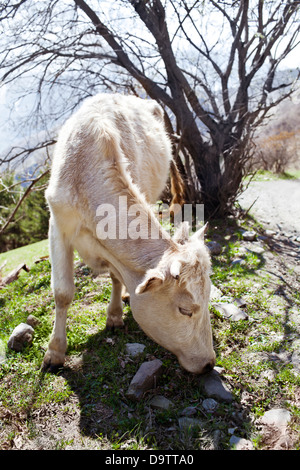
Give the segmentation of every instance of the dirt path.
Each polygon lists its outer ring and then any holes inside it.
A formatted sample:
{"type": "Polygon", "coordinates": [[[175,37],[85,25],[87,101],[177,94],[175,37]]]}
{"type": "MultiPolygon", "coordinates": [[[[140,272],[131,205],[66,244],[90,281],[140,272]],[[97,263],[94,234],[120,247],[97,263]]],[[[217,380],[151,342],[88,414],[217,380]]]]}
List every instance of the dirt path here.
{"type": "Polygon", "coordinates": [[[300,236],[300,179],[296,180],[275,180],[252,182],[247,190],[239,197],[239,202],[243,209],[248,210],[251,205],[250,213],[267,228],[280,232],[288,236],[292,236],[296,238],[300,236]]]}

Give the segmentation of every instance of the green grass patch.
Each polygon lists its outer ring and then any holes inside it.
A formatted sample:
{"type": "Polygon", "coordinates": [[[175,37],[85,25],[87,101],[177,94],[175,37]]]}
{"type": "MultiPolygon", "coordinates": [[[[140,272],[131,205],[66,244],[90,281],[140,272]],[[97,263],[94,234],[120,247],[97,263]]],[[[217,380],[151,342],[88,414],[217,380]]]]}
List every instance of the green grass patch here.
{"type": "MultiPolygon", "coordinates": [[[[0,353],[7,357],[0,367],[0,448],[13,448],[15,440],[25,434],[33,447],[46,429],[52,432],[48,448],[55,449],[91,447],[101,449],[157,449],[198,450],[216,448],[215,440],[218,435],[217,449],[228,449],[230,437],[229,429],[235,427],[235,434],[262,445],[253,428],[253,420],[272,407],[287,407],[293,415],[293,427],[299,431],[300,418],[295,399],[299,393],[300,381],[290,364],[279,359],[283,351],[289,351],[293,340],[299,336],[299,325],[287,326],[288,309],[273,310],[283,298],[275,294],[276,286],[268,273],[263,271],[264,261],[261,255],[243,251],[240,230],[231,219],[226,227],[223,221],[212,224],[212,231],[218,231],[223,247],[222,254],[212,259],[212,281],[228,299],[244,298],[249,319],[231,323],[210,307],[217,363],[234,396],[232,404],[220,402],[213,413],[206,412],[202,405],[207,396],[199,378],[182,370],[174,356],[148,338],[135,322],[129,306],[124,307],[125,330],[110,332],[105,329],[106,309],[110,299],[111,283],[109,278],[96,278],[87,266],[77,266],[75,270],[75,295],[67,316],[67,334],[68,344],[66,365],[58,376],[39,371],[51,333],[54,319],[54,301],[50,286],[51,275],[49,259],[35,265],[34,260],[47,253],[47,242],[41,242],[0,256],[7,256],[13,268],[21,259],[30,265],[30,271],[23,273],[18,280],[0,290],[0,353]],[[164,372],[155,389],[146,394],[142,401],[136,403],[129,400],[126,393],[130,383],[140,364],[154,358],[160,359],[164,365],[164,372]],[[32,343],[21,352],[10,351],[5,346],[14,327],[25,320],[30,313],[39,319],[32,343]],[[187,406],[195,411],[192,417],[201,421],[201,428],[188,432],[179,428],[178,421],[187,406]],[[168,410],[155,410],[150,407],[150,401],[154,394],[162,395],[172,401],[173,407],[168,410]],[[126,345],[130,342],[142,343],[147,347],[139,357],[131,358],[126,353],[126,345]],[[64,431],[72,420],[77,424],[77,434],[64,436],[64,431]],[[236,266],[231,262],[242,254],[244,263],[236,266]]],[[[296,291],[289,299],[288,308],[300,308],[296,291]]]]}
{"type": "Polygon", "coordinates": [[[38,259],[49,254],[48,244],[48,240],[42,240],[44,241],[37,242],[33,244],[15,249],[8,252],[0,253],[0,267],[5,261],[6,263],[2,271],[2,275],[3,277],[15,268],[22,263],[26,263],[30,267],[38,259]]]}

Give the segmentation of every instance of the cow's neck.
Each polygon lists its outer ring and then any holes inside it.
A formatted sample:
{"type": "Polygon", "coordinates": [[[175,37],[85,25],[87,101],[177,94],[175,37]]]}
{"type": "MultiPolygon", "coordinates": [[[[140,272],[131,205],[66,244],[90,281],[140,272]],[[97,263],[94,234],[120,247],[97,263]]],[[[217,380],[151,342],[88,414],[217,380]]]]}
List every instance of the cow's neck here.
{"type": "Polygon", "coordinates": [[[170,249],[172,244],[171,240],[166,239],[150,240],[129,240],[122,240],[122,245],[120,248],[120,240],[106,240],[105,243],[101,242],[101,243],[106,253],[106,258],[121,276],[128,290],[135,289],[136,285],[141,282],[142,279],[148,270],[156,267],[159,263],[165,252],[170,249]]]}
{"type": "MultiPolygon", "coordinates": [[[[130,236],[130,229],[125,237],[121,238],[118,236],[119,232],[119,227],[117,224],[117,237],[113,238],[100,239],[98,238],[104,258],[119,272],[126,286],[130,291],[130,285],[134,290],[137,283],[139,283],[149,269],[155,268],[159,263],[166,251],[172,249],[174,243],[166,231],[162,227],[152,211],[148,206],[144,206],[145,214],[147,218],[149,229],[149,235],[146,239],[140,238],[135,239],[130,236]],[[152,232],[150,229],[152,226],[152,232]]],[[[128,217],[127,226],[129,229],[132,218],[128,217]]]]}
{"type": "MultiPolygon", "coordinates": [[[[102,248],[105,252],[105,257],[121,274],[125,284],[132,283],[132,279],[140,279],[144,276],[148,269],[155,268],[166,251],[172,247],[173,243],[171,239],[162,227],[137,187],[130,181],[128,174],[117,165],[112,171],[115,178],[109,177],[103,182],[103,195],[101,204],[105,203],[103,207],[114,207],[116,218],[116,224],[113,235],[103,239],[101,237],[105,224],[101,223],[101,218],[96,224],[98,229],[97,236],[102,248]],[[146,231],[135,239],[136,231],[137,230],[133,229],[133,235],[130,229],[137,227],[146,231]]],[[[99,201],[94,200],[94,213],[99,206],[99,201]]],[[[97,215],[105,215],[100,213],[97,209],[97,215]]]]}

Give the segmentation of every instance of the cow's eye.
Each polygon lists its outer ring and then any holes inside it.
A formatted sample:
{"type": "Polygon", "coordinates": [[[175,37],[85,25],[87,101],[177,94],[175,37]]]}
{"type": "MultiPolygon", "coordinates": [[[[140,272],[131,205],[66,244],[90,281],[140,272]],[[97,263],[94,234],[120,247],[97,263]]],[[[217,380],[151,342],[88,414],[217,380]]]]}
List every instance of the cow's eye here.
{"type": "Polygon", "coordinates": [[[179,307],[179,310],[181,314],[191,317],[192,316],[192,312],[186,309],[179,307]]]}

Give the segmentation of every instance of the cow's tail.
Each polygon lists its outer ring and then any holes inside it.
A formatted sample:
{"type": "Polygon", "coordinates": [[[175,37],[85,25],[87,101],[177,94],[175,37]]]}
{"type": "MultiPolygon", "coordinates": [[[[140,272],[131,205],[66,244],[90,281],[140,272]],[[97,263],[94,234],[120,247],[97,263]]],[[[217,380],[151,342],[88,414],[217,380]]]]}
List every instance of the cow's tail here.
{"type": "Polygon", "coordinates": [[[184,183],[176,164],[174,160],[171,161],[170,170],[171,191],[172,199],[170,208],[170,212],[177,213],[181,210],[181,206],[185,203],[184,196],[185,190],[184,183]]]}

